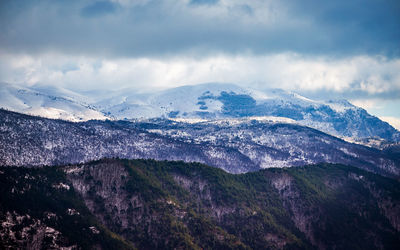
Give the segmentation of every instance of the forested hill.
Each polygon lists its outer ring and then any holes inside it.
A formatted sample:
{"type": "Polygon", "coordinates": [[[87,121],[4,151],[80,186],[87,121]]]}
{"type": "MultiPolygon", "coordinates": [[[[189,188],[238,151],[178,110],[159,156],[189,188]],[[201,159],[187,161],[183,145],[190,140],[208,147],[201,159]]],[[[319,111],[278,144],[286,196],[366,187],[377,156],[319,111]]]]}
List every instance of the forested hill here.
{"type": "Polygon", "coordinates": [[[32,166],[73,164],[114,157],[133,159],[180,160],[187,162],[199,162],[222,169],[231,173],[242,173],[272,167],[293,167],[324,162],[350,165],[387,176],[397,178],[400,174],[400,160],[395,152],[389,152],[350,143],[311,128],[293,124],[252,120],[239,120],[211,122],[202,122],[193,124],[162,119],[132,122],[126,121],[92,121],[77,123],[43,118],[21,114],[0,109],[0,165],[32,166]]]}
{"type": "Polygon", "coordinates": [[[0,248],[45,248],[76,247],[86,249],[96,248],[181,249],[313,249],[396,249],[400,244],[400,185],[398,181],[377,175],[349,166],[326,164],[284,169],[267,169],[245,174],[233,175],[218,169],[195,163],[143,160],[104,159],[85,164],[42,168],[0,167],[0,248]]]}

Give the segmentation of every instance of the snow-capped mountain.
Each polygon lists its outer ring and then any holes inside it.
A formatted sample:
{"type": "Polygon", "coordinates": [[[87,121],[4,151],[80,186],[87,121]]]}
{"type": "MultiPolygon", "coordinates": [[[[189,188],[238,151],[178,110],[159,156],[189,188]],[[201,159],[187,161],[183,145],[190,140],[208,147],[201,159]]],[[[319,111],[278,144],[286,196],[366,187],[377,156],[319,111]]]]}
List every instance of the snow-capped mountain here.
{"type": "Polygon", "coordinates": [[[349,109],[356,108],[355,106],[344,100],[323,102],[309,99],[294,93],[288,92],[278,89],[274,89],[263,92],[241,87],[231,84],[222,84],[211,83],[196,85],[179,87],[151,94],[136,94],[131,91],[124,91],[118,96],[97,102],[96,105],[106,112],[110,111],[115,117],[120,119],[127,118],[153,118],[162,116],[173,118],[177,117],[188,118],[220,118],[262,116],[274,114],[277,116],[290,118],[298,121],[301,115],[296,112],[290,112],[294,107],[303,108],[303,109],[312,107],[317,108],[323,105],[327,106],[337,112],[344,112],[349,109]],[[279,107],[286,108],[286,114],[282,109],[280,113],[275,110],[279,107]],[[272,107],[275,111],[266,109],[272,107]]]}
{"type": "Polygon", "coordinates": [[[180,87],[152,93],[140,93],[127,89],[115,91],[100,95],[78,94],[68,90],[43,88],[18,88],[10,85],[0,84],[1,107],[14,111],[52,118],[59,118],[74,121],[96,119],[139,119],[162,118],[193,120],[213,120],[243,118],[275,120],[281,122],[294,123],[311,127],[330,134],[355,141],[366,141],[370,138],[392,142],[400,142],[400,133],[389,124],[372,115],[368,114],[366,110],[355,106],[345,100],[336,100],[320,101],[312,100],[292,92],[275,89],[260,91],[229,84],[208,83],[197,85],[180,87]]]}
{"type": "Polygon", "coordinates": [[[23,113],[50,118],[67,120],[72,121],[79,121],[95,119],[105,119],[106,117],[100,112],[86,103],[87,97],[78,94],[71,91],[59,88],[38,87],[34,88],[28,88],[4,83],[0,83],[0,107],[10,110],[23,113]]]}
{"type": "Polygon", "coordinates": [[[311,127],[336,136],[358,140],[368,138],[380,138],[385,140],[398,142],[400,138],[400,133],[390,125],[376,117],[369,114],[363,109],[355,106],[345,100],[315,101],[294,93],[276,89],[261,92],[255,90],[243,88],[230,84],[202,84],[198,85],[179,87],[153,94],[143,95],[135,95],[125,91],[125,98],[117,97],[121,101],[113,105],[103,105],[103,103],[97,103],[103,112],[118,119],[147,118],[157,117],[213,120],[246,117],[276,117],[285,118],[287,122],[292,122],[311,127]]]}

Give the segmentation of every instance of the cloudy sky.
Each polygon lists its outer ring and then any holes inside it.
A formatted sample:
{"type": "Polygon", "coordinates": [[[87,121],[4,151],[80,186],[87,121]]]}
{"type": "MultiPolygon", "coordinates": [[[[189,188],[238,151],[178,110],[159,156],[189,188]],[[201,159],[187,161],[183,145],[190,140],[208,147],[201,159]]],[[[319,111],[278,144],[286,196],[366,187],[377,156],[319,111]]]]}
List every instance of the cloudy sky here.
{"type": "Polygon", "coordinates": [[[149,91],[191,84],[210,82],[227,82],[258,89],[279,88],[295,91],[312,98],[320,99],[345,98],[400,128],[400,2],[396,0],[338,0],[334,1],[306,0],[118,0],[101,1],[70,0],[0,0],[0,81],[31,86],[36,84],[57,86],[77,91],[129,88],[139,91],[149,91]]]}

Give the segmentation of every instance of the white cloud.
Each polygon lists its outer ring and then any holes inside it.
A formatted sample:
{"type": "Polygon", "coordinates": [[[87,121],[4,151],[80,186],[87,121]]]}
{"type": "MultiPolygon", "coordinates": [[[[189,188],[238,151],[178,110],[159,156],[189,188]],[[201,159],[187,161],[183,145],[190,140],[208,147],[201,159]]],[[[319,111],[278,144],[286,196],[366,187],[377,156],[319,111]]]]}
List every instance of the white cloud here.
{"type": "Polygon", "coordinates": [[[351,103],[356,106],[361,107],[368,110],[369,109],[380,109],[384,108],[383,102],[378,99],[353,99],[355,100],[350,100],[351,103]]]}
{"type": "Polygon", "coordinates": [[[333,60],[321,57],[315,58],[304,57],[297,54],[285,53],[280,54],[260,56],[246,55],[241,56],[223,55],[217,55],[199,59],[184,57],[158,59],[154,58],[113,59],[72,56],[56,54],[47,54],[35,57],[26,55],[5,55],[0,60],[1,81],[13,83],[23,83],[31,85],[37,83],[55,85],[77,90],[92,89],[111,89],[128,87],[140,90],[152,90],[206,82],[230,82],[245,86],[257,88],[281,88],[289,90],[315,92],[321,91],[339,93],[345,93],[351,91],[360,91],[369,95],[373,98],[375,94],[390,93],[400,93],[400,59],[389,60],[384,58],[363,56],[333,60]]]}
{"type": "Polygon", "coordinates": [[[382,120],[387,122],[395,128],[400,131],[400,118],[396,117],[384,116],[380,116],[382,117],[378,117],[382,120]]]}
{"type": "Polygon", "coordinates": [[[219,55],[198,59],[190,57],[161,58],[138,58],[116,59],[96,58],[84,56],[71,56],[59,54],[46,54],[38,56],[6,54],[0,58],[0,82],[16,83],[30,86],[36,84],[57,86],[76,91],[95,90],[113,90],[127,88],[140,92],[153,91],[190,84],[195,84],[207,82],[228,82],[257,89],[280,88],[297,92],[308,94],[314,98],[331,99],[340,98],[348,98],[355,105],[363,108],[380,117],[400,117],[398,106],[400,102],[400,59],[389,60],[385,58],[362,56],[350,58],[336,59],[317,57],[312,58],[290,53],[260,56],[246,55],[241,56],[219,55]]]}

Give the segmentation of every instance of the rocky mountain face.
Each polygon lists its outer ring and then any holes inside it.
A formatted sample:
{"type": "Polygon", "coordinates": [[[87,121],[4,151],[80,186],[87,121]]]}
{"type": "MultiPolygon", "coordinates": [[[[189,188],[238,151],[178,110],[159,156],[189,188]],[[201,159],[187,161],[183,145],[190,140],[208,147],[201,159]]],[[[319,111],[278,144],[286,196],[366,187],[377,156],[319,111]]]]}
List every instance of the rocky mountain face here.
{"type": "Polygon", "coordinates": [[[162,119],[144,122],[112,121],[91,121],[78,123],[28,116],[8,111],[0,110],[0,165],[34,166],[49,165],[58,165],[85,162],[106,157],[114,157],[134,159],[141,158],[148,158],[162,160],[182,160],[186,162],[198,162],[221,168],[231,173],[242,173],[270,167],[287,167],[324,162],[348,164],[370,171],[397,178],[400,170],[399,159],[396,154],[349,143],[316,130],[294,124],[286,124],[267,121],[247,120],[238,120],[234,122],[203,122],[193,124],[162,119]]]}
{"type": "Polygon", "coordinates": [[[105,228],[88,209],[71,184],[68,183],[65,174],[62,169],[46,167],[33,169],[21,168],[0,167],[0,217],[0,249],[125,249],[133,249],[133,245],[127,242],[119,236],[105,228]]]}
{"type": "Polygon", "coordinates": [[[195,163],[172,162],[147,160],[132,160],[106,159],[85,164],[40,168],[0,167],[0,246],[5,249],[18,248],[37,249],[41,248],[100,249],[134,249],[288,249],[396,249],[400,243],[400,187],[397,181],[348,166],[324,164],[295,168],[267,169],[245,174],[233,175],[218,169],[195,163]]]}
{"type": "Polygon", "coordinates": [[[159,92],[146,94],[139,94],[131,90],[111,91],[106,94],[79,94],[65,89],[45,88],[23,88],[1,83],[0,88],[0,106],[9,110],[51,118],[59,118],[74,121],[84,121],[92,119],[110,119],[161,118],[192,118],[212,120],[246,117],[278,117],[294,123],[311,127],[332,135],[357,141],[364,144],[379,146],[389,143],[398,143],[400,139],[400,132],[387,123],[374,116],[368,114],[366,110],[355,106],[345,100],[336,100],[318,101],[309,99],[297,94],[277,89],[260,91],[244,88],[231,84],[204,84],[174,88],[159,92]],[[379,145],[370,141],[382,141],[379,145]]]}

